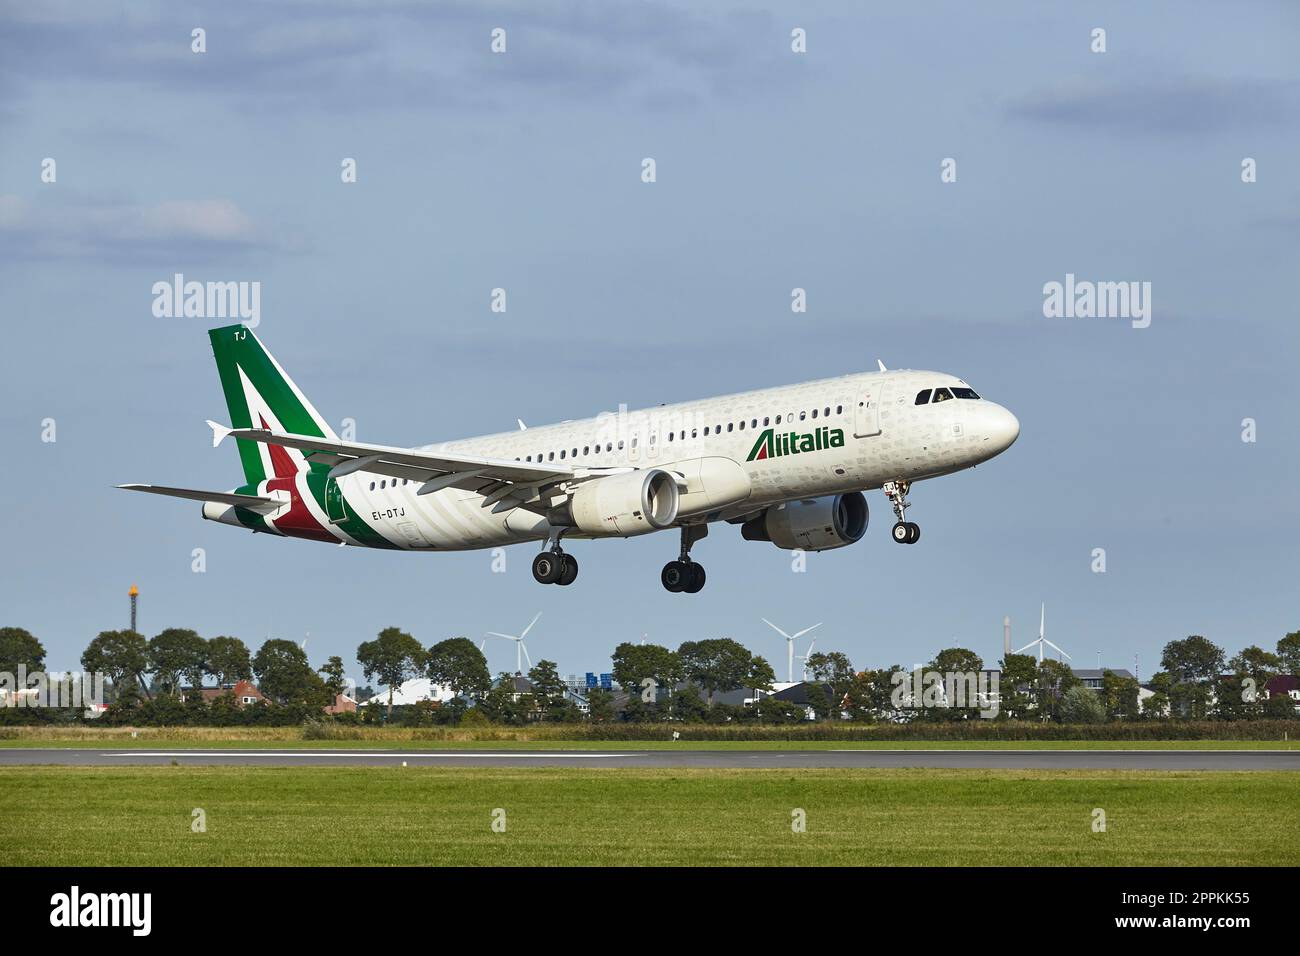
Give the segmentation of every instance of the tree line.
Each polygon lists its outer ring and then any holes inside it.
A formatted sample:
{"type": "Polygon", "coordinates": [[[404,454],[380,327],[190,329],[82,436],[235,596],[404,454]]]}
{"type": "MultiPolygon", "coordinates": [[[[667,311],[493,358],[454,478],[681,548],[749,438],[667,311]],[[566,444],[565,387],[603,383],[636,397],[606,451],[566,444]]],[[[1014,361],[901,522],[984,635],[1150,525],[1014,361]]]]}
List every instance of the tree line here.
{"type": "MultiPolygon", "coordinates": [[[[483,653],[468,637],[452,637],[427,647],[401,628],[387,627],[355,651],[365,678],[388,688],[384,718],[392,719],[394,690],[419,676],[451,691],[454,699],[440,705],[425,705],[403,719],[513,723],[536,721],[750,721],[782,723],[805,719],[809,708],[818,719],[845,718],[862,722],[971,719],[978,707],[899,707],[897,689],[912,673],[897,665],[858,671],[843,651],[818,652],[807,659],[808,682],[801,702],[775,700],[768,696],[776,680],[770,663],[735,640],[723,638],[684,642],[675,650],[655,644],[620,643],[611,655],[613,679],[622,689],[617,708],[615,693],[597,687],[583,690],[585,710],[569,692],[553,661],[541,660],[527,672],[528,684],[520,688],[506,671],[493,680],[483,653]],[[719,703],[716,695],[749,690],[749,707],[719,703]]],[[[1295,717],[1294,703],[1284,695],[1264,696],[1265,685],[1278,674],[1300,675],[1300,630],[1281,637],[1272,653],[1252,644],[1229,659],[1223,649],[1200,634],[1169,642],[1163,649],[1160,669],[1145,685],[1153,692],[1141,704],[1138,680],[1105,670],[1099,690],[1083,687],[1071,668],[1057,661],[1012,654],[1000,661],[998,718],[1086,724],[1120,720],[1238,720],[1295,717]]],[[[84,670],[106,674],[112,690],[112,710],[122,715],[173,717],[201,723],[205,706],[230,716],[233,700],[202,701],[200,694],[186,695],[210,679],[221,689],[253,679],[271,707],[315,716],[349,687],[342,658],[332,655],[323,667],[312,668],[304,649],[290,640],[268,638],[254,654],[241,639],[223,635],[206,640],[190,628],[166,628],[151,639],[131,630],[103,631],[94,638],[80,656],[84,670]]],[[[20,627],[0,627],[0,671],[43,671],[46,651],[38,638],[20,627]]],[[[943,648],[921,669],[941,673],[971,674],[984,670],[983,659],[967,648],[943,648]]]]}

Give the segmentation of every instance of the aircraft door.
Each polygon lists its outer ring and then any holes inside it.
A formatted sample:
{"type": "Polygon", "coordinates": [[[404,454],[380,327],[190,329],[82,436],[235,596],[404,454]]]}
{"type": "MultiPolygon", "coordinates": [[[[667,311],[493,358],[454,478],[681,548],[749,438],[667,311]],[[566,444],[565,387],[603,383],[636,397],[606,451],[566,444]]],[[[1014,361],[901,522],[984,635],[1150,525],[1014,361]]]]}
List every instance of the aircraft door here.
{"type": "Polygon", "coordinates": [[[884,380],[878,380],[870,383],[859,390],[854,400],[854,435],[859,438],[875,436],[881,433],[880,411],[884,396],[884,380]]]}
{"type": "Polygon", "coordinates": [[[325,494],[326,515],[331,523],[337,524],[346,520],[346,511],[343,495],[336,479],[331,478],[326,481],[325,494]]]}

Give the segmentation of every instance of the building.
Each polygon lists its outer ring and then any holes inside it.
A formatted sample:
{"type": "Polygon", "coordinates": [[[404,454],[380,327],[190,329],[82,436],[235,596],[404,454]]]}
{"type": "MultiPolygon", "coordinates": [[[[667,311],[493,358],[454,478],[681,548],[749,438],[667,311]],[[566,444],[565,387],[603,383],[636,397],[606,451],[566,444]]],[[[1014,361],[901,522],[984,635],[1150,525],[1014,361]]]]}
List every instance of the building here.
{"type": "Polygon", "coordinates": [[[334,702],[324,708],[324,713],[329,714],[356,713],[358,706],[358,702],[354,699],[346,694],[341,693],[336,695],[334,702]]]}
{"type": "Polygon", "coordinates": [[[1288,675],[1280,675],[1270,679],[1265,686],[1265,695],[1270,699],[1276,696],[1285,696],[1290,698],[1293,702],[1297,711],[1300,712],[1300,676],[1288,675]]]}
{"type": "Polygon", "coordinates": [[[1104,674],[1108,671],[1119,678],[1133,679],[1134,675],[1126,669],[1114,668],[1093,669],[1083,668],[1071,668],[1073,674],[1085,686],[1091,689],[1101,691],[1104,686],[1104,674]]]}
{"type": "MultiPolygon", "coordinates": [[[[225,685],[214,688],[198,688],[199,693],[203,700],[209,703],[218,698],[228,695],[233,696],[237,706],[243,707],[267,701],[267,699],[250,680],[241,680],[232,685],[225,685]]],[[[195,688],[181,688],[180,697],[183,703],[189,695],[194,694],[195,688]]]]}

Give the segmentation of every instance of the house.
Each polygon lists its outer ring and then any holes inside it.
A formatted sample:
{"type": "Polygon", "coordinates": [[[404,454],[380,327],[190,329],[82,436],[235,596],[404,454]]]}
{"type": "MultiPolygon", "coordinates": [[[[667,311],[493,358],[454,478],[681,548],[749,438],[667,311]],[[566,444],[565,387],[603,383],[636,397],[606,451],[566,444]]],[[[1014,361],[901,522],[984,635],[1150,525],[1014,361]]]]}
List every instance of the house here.
{"type": "MultiPolygon", "coordinates": [[[[407,706],[425,701],[446,702],[456,696],[448,687],[433,684],[428,678],[417,678],[408,681],[392,689],[392,706],[407,706]]],[[[367,704],[380,705],[386,708],[389,702],[388,688],[384,688],[364,702],[367,704]]]]}
{"type": "Polygon", "coordinates": [[[1296,709],[1300,712],[1300,676],[1290,675],[1280,675],[1270,679],[1265,685],[1265,694],[1268,699],[1276,696],[1287,696],[1294,702],[1296,709]]]}
{"type": "MultiPolygon", "coordinates": [[[[227,695],[233,696],[237,706],[242,707],[264,702],[268,700],[250,680],[241,680],[231,685],[224,685],[214,688],[198,688],[199,694],[204,701],[210,703],[215,700],[227,695]]],[[[180,698],[183,703],[188,696],[194,693],[195,687],[181,688],[180,698]]]]}
{"type": "Polygon", "coordinates": [[[358,706],[358,702],[346,694],[340,693],[336,695],[333,703],[323,708],[325,714],[356,713],[358,706]]]}

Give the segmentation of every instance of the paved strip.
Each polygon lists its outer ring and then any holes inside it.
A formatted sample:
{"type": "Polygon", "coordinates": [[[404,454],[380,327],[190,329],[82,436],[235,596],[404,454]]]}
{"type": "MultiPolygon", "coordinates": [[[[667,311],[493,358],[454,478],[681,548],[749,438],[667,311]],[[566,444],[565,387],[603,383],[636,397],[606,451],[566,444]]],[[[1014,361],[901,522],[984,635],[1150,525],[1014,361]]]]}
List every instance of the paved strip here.
{"type": "Polygon", "coordinates": [[[850,749],[777,751],[636,750],[632,748],[609,751],[520,750],[502,751],[235,750],[99,750],[72,748],[0,748],[0,766],[45,765],[90,766],[167,765],[311,766],[508,766],[567,766],[663,768],[746,768],[769,769],[837,768],[1047,769],[1194,770],[1300,770],[1300,750],[1179,751],[1153,750],[875,750],[850,749]]]}

